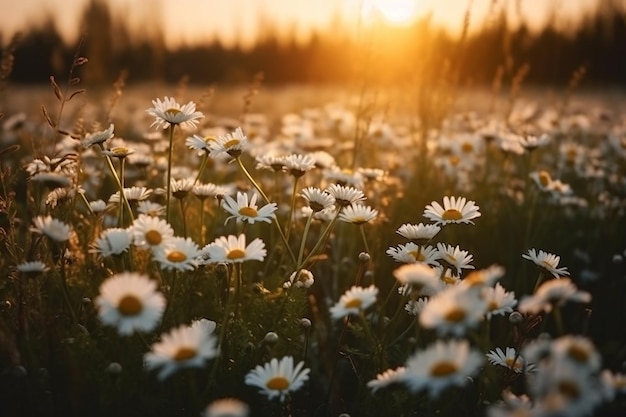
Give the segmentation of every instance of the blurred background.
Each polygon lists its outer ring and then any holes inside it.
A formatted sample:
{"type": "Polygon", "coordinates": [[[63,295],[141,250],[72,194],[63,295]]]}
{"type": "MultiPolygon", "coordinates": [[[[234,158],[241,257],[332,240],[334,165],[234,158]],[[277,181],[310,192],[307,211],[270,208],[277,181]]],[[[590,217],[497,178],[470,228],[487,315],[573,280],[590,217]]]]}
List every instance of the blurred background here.
{"type": "Polygon", "coordinates": [[[163,81],[178,82],[183,78],[195,83],[246,83],[256,74],[263,71],[265,83],[343,83],[365,74],[369,82],[385,85],[400,85],[416,78],[446,77],[463,86],[492,85],[523,75],[528,83],[565,85],[576,71],[585,71],[585,81],[595,86],[614,87],[626,83],[626,0],[314,0],[160,0],[142,1],[120,0],[0,0],[0,46],[4,56],[14,55],[11,83],[47,83],[50,75],[63,76],[76,53],[89,58],[89,64],[80,69],[83,82],[92,85],[109,85],[122,74],[131,82],[163,81]]]}

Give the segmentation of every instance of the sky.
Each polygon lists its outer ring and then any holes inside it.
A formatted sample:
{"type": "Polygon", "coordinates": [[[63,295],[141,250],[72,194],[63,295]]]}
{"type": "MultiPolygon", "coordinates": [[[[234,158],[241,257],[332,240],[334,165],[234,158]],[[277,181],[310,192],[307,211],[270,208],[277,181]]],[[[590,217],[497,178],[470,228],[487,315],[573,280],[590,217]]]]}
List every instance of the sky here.
{"type": "MultiPolygon", "coordinates": [[[[295,30],[300,39],[306,39],[312,29],[334,30],[331,26],[333,17],[339,15],[352,22],[373,22],[382,20],[401,25],[431,13],[433,21],[443,26],[452,33],[459,32],[467,7],[471,5],[470,29],[479,25],[488,13],[490,5],[495,2],[499,7],[506,7],[513,21],[517,21],[520,14],[536,29],[540,28],[554,10],[558,10],[558,23],[564,25],[576,20],[578,16],[595,5],[599,0],[312,0],[107,0],[114,12],[126,19],[131,26],[143,28],[155,23],[161,24],[164,30],[166,45],[173,47],[185,43],[192,43],[217,37],[230,46],[239,39],[245,43],[253,42],[259,27],[259,16],[274,23],[279,31],[295,30]]],[[[82,10],[89,0],[1,0],[0,29],[5,38],[31,24],[39,22],[49,13],[53,16],[62,35],[68,41],[75,40],[82,10]]]]}

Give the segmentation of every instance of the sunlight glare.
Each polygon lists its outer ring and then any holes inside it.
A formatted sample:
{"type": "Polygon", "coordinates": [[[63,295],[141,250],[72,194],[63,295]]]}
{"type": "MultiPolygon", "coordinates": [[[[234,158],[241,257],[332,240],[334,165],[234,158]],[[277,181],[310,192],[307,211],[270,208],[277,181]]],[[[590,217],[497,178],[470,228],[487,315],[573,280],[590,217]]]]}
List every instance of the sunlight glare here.
{"type": "Polygon", "coordinates": [[[377,15],[381,17],[390,23],[400,25],[411,23],[413,21],[417,18],[419,13],[418,6],[419,0],[363,0],[362,10],[363,16],[370,18],[377,15]]]}

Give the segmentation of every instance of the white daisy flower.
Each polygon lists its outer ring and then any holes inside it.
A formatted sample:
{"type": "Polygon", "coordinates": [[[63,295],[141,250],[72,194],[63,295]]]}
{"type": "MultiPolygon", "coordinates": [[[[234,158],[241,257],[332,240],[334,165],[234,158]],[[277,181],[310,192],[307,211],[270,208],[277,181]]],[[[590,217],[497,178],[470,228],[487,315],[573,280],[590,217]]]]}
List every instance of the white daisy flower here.
{"type": "Polygon", "coordinates": [[[450,386],[461,386],[468,382],[468,377],[476,374],[484,361],[481,354],[470,346],[466,340],[459,341],[453,340],[446,342],[440,340],[425,349],[418,351],[407,360],[405,373],[402,379],[412,392],[426,390],[430,397],[436,397],[446,388],[450,386]]]}
{"type": "Polygon", "coordinates": [[[111,228],[102,231],[98,239],[94,243],[93,248],[93,252],[98,253],[103,257],[108,257],[114,255],[119,255],[129,250],[131,239],[131,235],[129,230],[120,228],[111,228]]]}
{"type": "Polygon", "coordinates": [[[420,314],[419,318],[419,322],[424,328],[435,329],[439,335],[451,335],[461,336],[465,333],[467,328],[474,328],[483,320],[487,307],[485,302],[476,292],[467,290],[459,286],[451,286],[440,292],[431,298],[420,314]]]}
{"type": "Polygon", "coordinates": [[[114,124],[111,123],[109,127],[105,130],[91,133],[86,135],[81,142],[82,148],[88,148],[94,145],[103,143],[110,139],[114,136],[113,132],[114,128],[114,124]]]}
{"type": "Polygon", "coordinates": [[[307,200],[308,206],[316,213],[328,208],[332,207],[335,203],[335,198],[327,192],[323,191],[316,187],[308,187],[300,191],[300,195],[307,200]]]}
{"type": "MultiPolygon", "coordinates": [[[[134,186],[129,188],[124,188],[124,195],[129,202],[140,201],[146,200],[150,197],[154,190],[143,187],[134,186]]],[[[119,204],[119,199],[120,197],[119,190],[110,196],[108,203],[111,204],[119,204]]]]}
{"type": "Polygon", "coordinates": [[[106,204],[103,200],[99,199],[94,201],[89,202],[89,205],[92,211],[96,214],[103,213],[106,209],[106,204]]]}
{"type": "Polygon", "coordinates": [[[438,202],[434,201],[429,205],[427,205],[423,215],[431,221],[435,221],[437,225],[444,225],[452,223],[459,223],[474,224],[472,220],[481,216],[479,208],[474,201],[467,201],[465,197],[451,197],[445,196],[443,199],[443,208],[438,202]]]}
{"type": "Polygon", "coordinates": [[[263,261],[267,253],[264,242],[258,238],[254,239],[250,244],[246,246],[246,237],[244,233],[237,236],[231,235],[227,237],[219,237],[213,242],[204,247],[201,252],[201,258],[207,263],[217,263],[221,262],[230,263],[240,263],[252,260],[263,261]]]}
{"type": "Polygon", "coordinates": [[[188,148],[198,151],[198,155],[202,155],[210,152],[210,143],[217,140],[217,136],[213,135],[203,136],[197,135],[193,135],[186,138],[185,143],[188,148]]]}
{"type": "Polygon", "coordinates": [[[328,169],[324,170],[324,177],[327,181],[331,182],[335,182],[345,186],[349,186],[361,189],[364,185],[364,177],[360,172],[349,169],[341,169],[335,166],[328,169]]]}
{"type": "Polygon", "coordinates": [[[306,172],[315,168],[315,161],[312,157],[308,155],[292,154],[282,158],[282,162],[288,173],[296,178],[300,177],[306,173],[306,172]]]}
{"type": "Polygon", "coordinates": [[[379,290],[373,285],[366,288],[355,286],[352,287],[343,294],[340,299],[329,311],[333,320],[341,319],[352,314],[358,314],[371,306],[376,302],[376,298],[379,290]]]}
{"type": "Polygon", "coordinates": [[[44,263],[40,261],[32,261],[28,262],[24,262],[16,266],[16,269],[23,274],[30,275],[35,275],[43,273],[49,270],[48,266],[44,263]]]}
{"type": "Polygon", "coordinates": [[[239,157],[244,150],[250,145],[247,137],[243,132],[242,128],[238,127],[234,132],[218,137],[217,140],[210,142],[209,146],[211,147],[210,155],[213,159],[221,156],[227,154],[234,158],[239,157]]]}
{"type": "Polygon", "coordinates": [[[259,209],[256,203],[258,197],[258,193],[253,193],[250,199],[246,193],[238,192],[236,201],[228,195],[225,195],[222,206],[227,212],[231,214],[226,220],[225,223],[234,218],[238,221],[244,221],[253,224],[256,222],[262,222],[271,223],[277,209],[276,203],[270,203],[265,205],[259,209]]]}
{"type": "Polygon", "coordinates": [[[132,236],[133,244],[138,247],[144,249],[151,249],[168,245],[174,236],[174,232],[170,224],[164,220],[157,217],[153,217],[145,214],[140,214],[134,221],[130,228],[130,232],[132,236]]]}
{"type": "Polygon", "coordinates": [[[208,405],[203,414],[202,417],[249,417],[249,407],[246,403],[234,398],[223,398],[215,400],[208,405]]]}
{"type": "Polygon", "coordinates": [[[50,216],[39,216],[33,219],[34,226],[30,230],[33,232],[43,234],[49,238],[57,242],[64,242],[69,240],[71,232],[70,226],[65,223],[50,216]]]}
{"type": "Polygon", "coordinates": [[[539,250],[538,252],[534,249],[529,249],[527,254],[522,255],[523,258],[531,261],[544,271],[552,275],[556,278],[569,275],[566,267],[557,268],[561,257],[556,255],[539,250]]]}
{"type": "Polygon", "coordinates": [[[195,181],[193,178],[185,178],[177,180],[170,180],[170,189],[172,196],[178,199],[182,199],[186,197],[189,193],[193,189],[195,181]]]}
{"type": "Polygon", "coordinates": [[[413,316],[418,316],[423,310],[425,306],[429,301],[427,297],[423,297],[416,300],[409,300],[405,305],[404,310],[409,314],[413,316]]]}
{"type": "Polygon", "coordinates": [[[205,184],[196,184],[191,191],[196,197],[202,200],[210,197],[214,198],[233,194],[233,187],[226,185],[218,185],[211,183],[207,183],[205,184]]]}
{"type": "Polygon", "coordinates": [[[299,362],[294,368],[294,359],[290,356],[286,356],[279,360],[275,358],[262,366],[259,365],[248,373],[245,378],[245,384],[260,388],[261,393],[267,396],[270,400],[277,396],[282,402],[289,393],[299,390],[309,378],[310,369],[304,367],[304,362],[299,362]]]}
{"type": "Polygon", "coordinates": [[[156,290],[157,284],[147,276],[130,272],[123,272],[109,278],[102,283],[99,290],[99,295],[95,301],[99,314],[99,318],[105,325],[114,326],[120,335],[129,335],[136,331],[152,331],[160,320],[166,304],[164,296],[156,290]]]}
{"type": "Polygon", "coordinates": [[[437,260],[439,257],[439,253],[437,249],[429,245],[427,246],[421,246],[411,242],[405,244],[401,244],[396,247],[391,247],[385,252],[397,262],[408,263],[413,263],[417,262],[426,264],[432,266],[439,266],[439,262],[437,260]]]}
{"type": "Polygon", "coordinates": [[[473,256],[467,252],[469,251],[461,250],[458,245],[455,247],[442,243],[438,243],[437,248],[439,252],[439,261],[444,265],[455,270],[458,274],[463,269],[474,269],[474,266],[470,264],[473,260],[473,256]]]}
{"type": "Polygon", "coordinates": [[[496,282],[498,280],[503,276],[505,271],[503,267],[496,265],[491,265],[490,267],[483,269],[475,271],[470,272],[462,281],[462,285],[468,287],[476,288],[493,286],[496,282]]]}
{"type": "Polygon", "coordinates": [[[410,224],[403,224],[397,229],[396,233],[402,236],[416,244],[421,245],[425,244],[429,241],[440,232],[441,228],[440,226],[433,224],[427,224],[419,223],[418,225],[410,224]]]}
{"type": "Polygon", "coordinates": [[[545,191],[545,192],[549,191],[553,180],[550,174],[544,170],[536,171],[529,174],[531,178],[537,187],[541,191],[545,191]]]}
{"type": "Polygon", "coordinates": [[[159,217],[165,215],[165,207],[161,204],[149,201],[139,201],[137,204],[137,211],[138,213],[153,217],[159,217]]]}
{"type": "Polygon", "coordinates": [[[364,201],[366,198],[363,191],[350,186],[344,186],[337,184],[331,184],[326,190],[326,192],[335,198],[337,204],[341,207],[346,207],[358,202],[364,201]]]}
{"type": "Polygon", "coordinates": [[[442,289],[442,284],[437,275],[435,270],[425,264],[420,263],[404,264],[393,271],[393,274],[400,284],[407,287],[407,293],[416,293],[420,295],[430,296],[435,294],[442,289]]]}
{"type": "Polygon", "coordinates": [[[520,138],[519,142],[524,148],[530,152],[536,150],[537,148],[545,146],[549,144],[551,139],[549,135],[545,134],[540,136],[528,135],[520,138]]]}
{"type": "Polygon", "coordinates": [[[388,369],[381,373],[377,374],[375,379],[371,380],[367,383],[367,387],[371,389],[373,394],[379,390],[379,389],[390,386],[396,384],[402,383],[406,372],[406,368],[402,366],[394,369],[388,369]]]}
{"type": "Polygon", "coordinates": [[[179,125],[184,129],[194,129],[204,115],[200,112],[196,110],[195,102],[191,101],[182,106],[176,102],[174,98],[165,97],[163,101],[157,99],[152,101],[153,107],[146,110],[148,114],[156,118],[150,126],[159,129],[166,129],[172,125],[179,125]]]}
{"type": "Polygon", "coordinates": [[[590,374],[598,372],[601,367],[601,357],[591,340],[583,336],[577,335],[566,335],[552,341],[551,350],[555,359],[560,360],[564,360],[573,366],[578,368],[585,373],[590,374]]]}
{"type": "Polygon", "coordinates": [[[495,287],[483,287],[481,291],[481,296],[487,305],[486,319],[490,319],[492,316],[499,315],[503,315],[511,312],[517,303],[514,292],[507,292],[503,286],[498,282],[495,287]]]}
{"type": "Polygon", "coordinates": [[[527,366],[523,357],[512,347],[507,347],[504,352],[499,346],[495,350],[491,350],[486,356],[488,360],[491,364],[504,367],[514,371],[516,373],[531,372],[534,366],[527,366]]]}
{"type": "Polygon", "coordinates": [[[129,148],[124,146],[116,146],[106,150],[102,150],[102,154],[107,156],[116,158],[120,159],[124,159],[130,155],[135,153],[135,150],[129,148]]]}
{"type": "Polygon", "coordinates": [[[161,381],[180,369],[191,368],[202,368],[207,361],[218,356],[217,337],[213,334],[217,324],[204,318],[193,322],[190,326],[182,325],[161,336],[161,341],[153,344],[150,351],[144,355],[144,362],[147,369],[152,370],[158,369],[158,377],[161,381]]]}
{"type": "Polygon", "coordinates": [[[153,257],[164,269],[185,270],[191,270],[195,269],[197,265],[196,260],[201,253],[196,243],[190,238],[172,237],[167,245],[157,246],[153,247],[153,257]]]}
{"type": "Polygon", "coordinates": [[[561,306],[570,301],[576,302],[589,303],[591,300],[591,295],[585,291],[579,291],[569,278],[563,278],[561,279],[556,279],[544,282],[532,296],[526,296],[519,302],[518,310],[523,313],[531,313],[536,314],[542,311],[548,313],[556,306],[561,306]]]}
{"type": "Polygon", "coordinates": [[[311,287],[314,283],[314,277],[311,271],[305,269],[301,269],[292,273],[287,281],[283,284],[283,288],[289,288],[293,285],[298,288],[303,288],[307,289],[311,287]]]}
{"type": "Polygon", "coordinates": [[[378,215],[378,211],[368,206],[356,203],[352,205],[344,207],[343,208],[339,215],[339,220],[349,223],[359,225],[367,223],[375,219],[378,215]]]}

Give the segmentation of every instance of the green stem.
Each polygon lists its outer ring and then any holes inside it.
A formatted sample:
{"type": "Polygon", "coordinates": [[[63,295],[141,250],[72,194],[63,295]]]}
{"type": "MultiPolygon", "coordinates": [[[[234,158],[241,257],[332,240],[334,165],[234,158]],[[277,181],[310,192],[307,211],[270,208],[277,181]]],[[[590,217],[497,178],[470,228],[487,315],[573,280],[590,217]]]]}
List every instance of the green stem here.
{"type": "Polygon", "coordinates": [[[166,219],[167,223],[170,223],[171,216],[170,211],[171,189],[171,173],[173,154],[173,143],[174,129],[175,125],[171,124],[168,129],[169,133],[169,138],[168,161],[167,173],[166,186],[166,219]]]}
{"type": "Polygon", "coordinates": [[[308,234],[312,220],[313,214],[311,214],[307,219],[301,240],[297,261],[297,265],[301,266],[301,263],[308,234]]]}
{"type": "Polygon", "coordinates": [[[288,221],[286,227],[286,238],[288,242],[292,226],[293,217],[295,209],[295,205],[297,192],[297,186],[299,178],[300,177],[295,177],[292,190],[291,203],[288,221]]]}
{"type": "Polygon", "coordinates": [[[563,320],[560,308],[557,306],[553,306],[553,310],[552,312],[555,325],[555,329],[557,334],[557,336],[562,336],[564,333],[564,329],[563,320]]]}
{"type": "MultiPolygon", "coordinates": [[[[121,158],[120,161],[120,178],[121,188],[123,189],[125,185],[125,158],[121,158]]],[[[124,200],[120,197],[119,204],[119,227],[122,228],[124,227],[123,213],[124,207],[124,200]]]]}
{"type": "MultiPolygon", "coordinates": [[[[115,180],[119,190],[120,194],[120,201],[124,200],[123,201],[126,208],[129,214],[131,221],[134,221],[134,216],[130,204],[127,199],[124,193],[124,187],[113,165],[112,161],[110,157],[104,154],[105,160],[110,171],[115,180]]],[[[101,150],[104,150],[104,146],[101,144],[99,144],[101,150]]]]}
{"type": "Polygon", "coordinates": [[[306,265],[310,258],[315,255],[319,248],[323,245],[325,241],[325,237],[329,234],[337,220],[340,212],[338,209],[335,216],[324,230],[318,241],[310,252],[307,256],[302,262],[298,264],[298,268],[302,267],[302,266],[306,265]]]}
{"type": "Polygon", "coordinates": [[[183,237],[187,238],[187,222],[185,212],[184,198],[180,198],[179,201],[182,218],[183,228],[183,237]]]}
{"type": "Polygon", "coordinates": [[[208,160],[209,157],[208,152],[205,152],[202,162],[197,175],[194,182],[194,184],[195,186],[201,177],[203,172],[206,167],[208,160]]]}
{"type": "Polygon", "coordinates": [[[361,224],[359,226],[361,236],[364,244],[365,250],[368,254],[371,254],[365,233],[364,226],[365,225],[361,224]]]}

